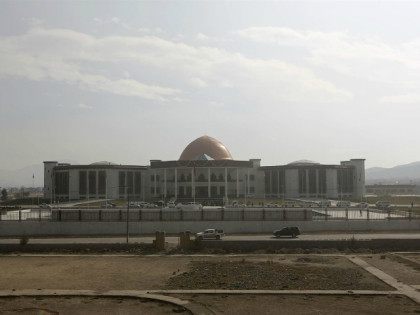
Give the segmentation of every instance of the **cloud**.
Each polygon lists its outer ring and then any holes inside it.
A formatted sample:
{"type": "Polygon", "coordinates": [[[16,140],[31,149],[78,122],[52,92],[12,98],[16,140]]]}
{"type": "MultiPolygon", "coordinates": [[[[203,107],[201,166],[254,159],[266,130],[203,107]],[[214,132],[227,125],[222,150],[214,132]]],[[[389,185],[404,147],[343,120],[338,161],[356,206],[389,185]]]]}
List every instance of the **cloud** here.
{"type": "Polygon", "coordinates": [[[81,109],[86,109],[84,110],[89,109],[93,109],[93,107],[85,104],[83,103],[79,103],[77,107],[81,109]]]}
{"type": "Polygon", "coordinates": [[[420,94],[403,94],[399,95],[395,95],[385,96],[380,99],[381,103],[386,103],[405,104],[419,104],[420,106],[420,94]]]}
{"type": "Polygon", "coordinates": [[[386,84],[394,87],[407,88],[418,86],[420,82],[420,39],[404,43],[388,43],[378,38],[370,36],[353,36],[346,32],[325,32],[306,30],[299,30],[283,27],[251,27],[234,32],[242,39],[282,47],[297,47],[307,52],[306,63],[312,67],[320,67],[327,68],[347,77],[361,79],[368,81],[386,84]]]}
{"type": "MultiPolygon", "coordinates": [[[[297,65],[277,59],[250,58],[240,53],[209,46],[195,46],[150,35],[134,36],[110,36],[100,37],[65,29],[34,28],[22,35],[0,37],[0,76],[17,76],[36,81],[55,81],[68,83],[91,91],[106,92],[119,95],[140,97],[148,100],[167,101],[185,99],[182,94],[190,93],[195,88],[204,88],[220,89],[220,94],[225,89],[232,89],[239,99],[244,97],[254,102],[275,103],[284,101],[297,102],[339,102],[351,99],[351,93],[337,87],[332,83],[317,76],[310,68],[297,65]],[[130,64],[130,76],[117,77],[110,74],[112,69],[123,63],[130,64]],[[144,73],[144,69],[153,74],[153,83],[145,83],[152,80],[144,73]],[[140,82],[139,77],[144,78],[145,82],[140,82]],[[166,78],[177,78],[172,80],[166,78]]],[[[121,22],[115,18],[115,23],[121,22]]]]}

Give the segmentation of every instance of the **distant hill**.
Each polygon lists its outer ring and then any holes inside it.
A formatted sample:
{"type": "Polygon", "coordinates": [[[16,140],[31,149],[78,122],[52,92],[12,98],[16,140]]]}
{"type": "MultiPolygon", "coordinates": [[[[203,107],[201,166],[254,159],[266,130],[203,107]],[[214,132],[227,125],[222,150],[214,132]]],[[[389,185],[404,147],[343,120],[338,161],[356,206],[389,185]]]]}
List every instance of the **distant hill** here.
{"type": "Polygon", "coordinates": [[[366,169],[366,181],[369,185],[369,183],[376,183],[380,182],[385,183],[395,182],[397,181],[401,183],[420,182],[420,161],[417,162],[415,162],[403,165],[400,165],[390,168],[375,167],[366,169]]]}

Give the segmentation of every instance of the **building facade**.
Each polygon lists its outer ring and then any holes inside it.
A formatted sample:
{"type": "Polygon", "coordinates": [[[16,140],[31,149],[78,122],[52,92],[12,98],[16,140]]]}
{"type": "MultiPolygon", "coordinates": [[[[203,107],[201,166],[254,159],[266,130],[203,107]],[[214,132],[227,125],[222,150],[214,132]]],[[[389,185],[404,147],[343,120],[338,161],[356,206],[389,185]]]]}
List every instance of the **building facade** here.
{"type": "Polygon", "coordinates": [[[261,159],[251,159],[247,161],[234,160],[228,150],[220,141],[204,135],[190,143],[181,154],[180,159],[171,161],[151,160],[148,166],[120,165],[104,161],[86,165],[73,165],[51,161],[44,161],[44,195],[53,202],[58,201],[98,199],[125,199],[129,196],[131,200],[156,200],[199,201],[211,204],[238,198],[344,198],[361,199],[365,193],[365,176],[364,159],[353,159],[342,162],[338,165],[324,165],[307,160],[297,161],[286,165],[270,166],[260,166],[261,159]]]}

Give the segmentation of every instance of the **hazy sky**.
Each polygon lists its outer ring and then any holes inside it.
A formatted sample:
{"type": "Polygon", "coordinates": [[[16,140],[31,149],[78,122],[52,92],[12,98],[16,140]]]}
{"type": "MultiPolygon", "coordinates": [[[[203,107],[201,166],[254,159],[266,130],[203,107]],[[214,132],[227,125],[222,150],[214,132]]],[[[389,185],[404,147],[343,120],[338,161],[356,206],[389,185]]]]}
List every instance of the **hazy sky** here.
{"type": "Polygon", "coordinates": [[[152,159],[177,160],[185,145],[205,133],[220,140],[229,148],[235,159],[262,158],[262,165],[281,164],[300,159],[309,159],[325,163],[334,163],[351,158],[366,158],[366,166],[390,166],[420,160],[420,3],[383,2],[298,2],[122,2],[0,1],[0,169],[15,169],[46,160],[71,160],[83,163],[105,160],[121,163],[146,164],[152,159]]]}

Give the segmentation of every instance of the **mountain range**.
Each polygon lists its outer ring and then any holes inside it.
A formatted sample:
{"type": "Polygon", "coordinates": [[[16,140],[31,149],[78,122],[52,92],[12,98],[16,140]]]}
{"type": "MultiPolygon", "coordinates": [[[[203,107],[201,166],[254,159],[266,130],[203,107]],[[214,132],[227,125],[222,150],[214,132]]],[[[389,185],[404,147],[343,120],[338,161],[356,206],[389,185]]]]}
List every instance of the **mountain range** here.
{"type": "Polygon", "coordinates": [[[366,184],[377,183],[393,183],[397,182],[402,183],[420,183],[420,161],[416,162],[410,163],[409,164],[399,165],[391,168],[375,167],[370,168],[366,169],[366,184]]]}

